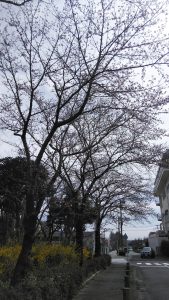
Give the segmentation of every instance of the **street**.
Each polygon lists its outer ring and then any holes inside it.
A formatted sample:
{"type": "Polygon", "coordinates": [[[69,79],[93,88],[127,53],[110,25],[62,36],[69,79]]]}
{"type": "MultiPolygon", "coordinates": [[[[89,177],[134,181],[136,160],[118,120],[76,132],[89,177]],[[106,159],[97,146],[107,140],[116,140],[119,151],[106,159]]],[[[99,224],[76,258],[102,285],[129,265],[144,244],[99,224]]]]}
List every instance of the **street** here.
{"type": "Polygon", "coordinates": [[[130,262],[130,265],[133,266],[133,277],[136,283],[137,288],[139,293],[138,292],[139,296],[138,300],[168,300],[169,298],[169,260],[165,259],[157,258],[159,257],[152,259],[141,259],[139,255],[139,254],[134,253],[130,253],[128,258],[130,262]]]}

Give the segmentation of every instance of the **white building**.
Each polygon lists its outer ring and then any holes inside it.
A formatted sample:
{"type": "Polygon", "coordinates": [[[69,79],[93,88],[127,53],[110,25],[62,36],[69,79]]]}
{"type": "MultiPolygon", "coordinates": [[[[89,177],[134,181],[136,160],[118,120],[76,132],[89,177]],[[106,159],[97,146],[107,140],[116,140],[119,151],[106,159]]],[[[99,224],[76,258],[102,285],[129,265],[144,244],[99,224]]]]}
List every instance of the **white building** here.
{"type": "Polygon", "coordinates": [[[156,204],[160,206],[161,214],[158,216],[158,220],[162,222],[161,224],[161,228],[159,229],[163,230],[169,237],[169,150],[167,150],[163,155],[162,160],[159,166],[158,172],[156,177],[154,191],[154,195],[158,197],[159,199],[156,204]]]}
{"type": "Polygon", "coordinates": [[[148,242],[149,240],[149,246],[152,247],[157,255],[160,254],[160,248],[162,240],[168,240],[169,236],[169,150],[167,150],[163,155],[161,162],[160,162],[154,186],[154,195],[158,197],[158,200],[156,201],[156,205],[160,207],[160,214],[156,217],[158,217],[158,221],[160,221],[160,230],[159,230],[155,232],[151,232],[149,235],[148,242]]]}
{"type": "Polygon", "coordinates": [[[155,252],[156,255],[160,255],[160,250],[161,242],[164,240],[168,240],[168,238],[165,233],[166,232],[164,232],[160,230],[155,232],[150,232],[148,239],[149,245],[155,252]]]}

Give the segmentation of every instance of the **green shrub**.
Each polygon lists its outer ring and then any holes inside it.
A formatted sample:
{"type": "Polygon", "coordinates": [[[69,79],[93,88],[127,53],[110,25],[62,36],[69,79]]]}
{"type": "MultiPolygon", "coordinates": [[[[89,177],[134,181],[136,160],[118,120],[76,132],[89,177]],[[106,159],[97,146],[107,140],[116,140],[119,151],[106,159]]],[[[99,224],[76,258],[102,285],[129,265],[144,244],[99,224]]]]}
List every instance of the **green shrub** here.
{"type": "Polygon", "coordinates": [[[106,265],[109,266],[111,265],[111,256],[107,254],[104,254],[103,257],[106,262],[106,265]]]}
{"type": "Polygon", "coordinates": [[[110,256],[105,254],[106,255],[98,256],[100,257],[95,257],[92,259],[90,259],[86,261],[85,262],[83,266],[83,273],[84,277],[86,277],[91,276],[89,275],[101,269],[104,269],[111,264],[111,258],[110,256]]]}
{"type": "Polygon", "coordinates": [[[54,281],[56,288],[58,291],[59,300],[60,299],[72,299],[73,295],[76,293],[83,281],[83,279],[82,268],[78,266],[80,265],[74,264],[69,264],[65,265],[60,265],[56,272],[55,273],[54,281]]]}

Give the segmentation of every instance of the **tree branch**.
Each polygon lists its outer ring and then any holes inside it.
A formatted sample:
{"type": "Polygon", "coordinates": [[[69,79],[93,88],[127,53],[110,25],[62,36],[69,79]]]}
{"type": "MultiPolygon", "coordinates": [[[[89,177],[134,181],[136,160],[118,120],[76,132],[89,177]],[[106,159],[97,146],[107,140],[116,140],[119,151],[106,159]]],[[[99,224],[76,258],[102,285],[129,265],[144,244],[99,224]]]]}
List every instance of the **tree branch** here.
{"type": "Polygon", "coordinates": [[[22,6],[27,3],[31,1],[32,0],[25,0],[20,3],[14,2],[16,1],[4,0],[0,0],[0,3],[3,3],[17,6],[22,6]]]}

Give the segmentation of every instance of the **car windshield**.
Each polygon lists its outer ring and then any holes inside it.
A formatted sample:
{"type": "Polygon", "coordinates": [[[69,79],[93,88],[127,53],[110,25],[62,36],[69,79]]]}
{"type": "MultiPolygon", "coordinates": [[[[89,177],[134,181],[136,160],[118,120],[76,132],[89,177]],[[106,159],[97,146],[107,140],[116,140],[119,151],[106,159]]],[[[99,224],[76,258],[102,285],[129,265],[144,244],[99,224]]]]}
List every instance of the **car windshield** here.
{"type": "Polygon", "coordinates": [[[144,246],[143,251],[151,251],[151,247],[145,247],[144,246]]]}

